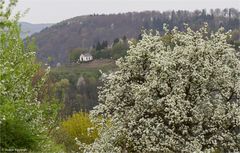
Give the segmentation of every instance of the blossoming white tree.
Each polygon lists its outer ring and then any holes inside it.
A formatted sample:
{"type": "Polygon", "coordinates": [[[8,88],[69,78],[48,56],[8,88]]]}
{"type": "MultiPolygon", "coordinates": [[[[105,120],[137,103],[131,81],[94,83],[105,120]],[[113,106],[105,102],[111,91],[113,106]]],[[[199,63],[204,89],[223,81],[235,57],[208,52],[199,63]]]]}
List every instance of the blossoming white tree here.
{"type": "Polygon", "coordinates": [[[84,152],[132,152],[136,153],[173,152],[205,152],[213,150],[218,150],[221,152],[240,150],[240,62],[236,52],[226,41],[229,33],[225,33],[223,28],[219,29],[216,33],[208,33],[207,24],[196,32],[187,27],[185,32],[179,32],[176,27],[171,31],[167,31],[163,37],[158,34],[144,34],[142,40],[136,45],[131,46],[126,57],[118,60],[117,63],[119,70],[111,74],[106,78],[105,83],[100,92],[99,99],[100,103],[92,113],[93,119],[101,125],[100,136],[94,143],[86,148],[84,152]],[[170,35],[171,41],[169,45],[163,38],[170,35]]]}

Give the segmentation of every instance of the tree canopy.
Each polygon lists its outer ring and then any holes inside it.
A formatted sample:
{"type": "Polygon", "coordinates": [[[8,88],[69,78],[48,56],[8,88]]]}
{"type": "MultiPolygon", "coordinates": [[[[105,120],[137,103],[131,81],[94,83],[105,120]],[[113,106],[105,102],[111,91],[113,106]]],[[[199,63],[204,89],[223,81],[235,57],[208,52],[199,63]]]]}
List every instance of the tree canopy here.
{"type": "Polygon", "coordinates": [[[131,45],[126,57],[118,60],[117,63],[119,70],[107,76],[104,81],[104,85],[99,94],[99,105],[90,113],[94,121],[103,127],[99,132],[99,138],[91,145],[86,147],[85,152],[132,152],[136,153],[149,152],[204,152],[217,150],[224,152],[240,150],[240,62],[236,51],[232,46],[227,43],[228,32],[224,32],[223,27],[214,33],[209,33],[206,25],[197,31],[193,31],[187,25],[184,32],[180,32],[176,27],[170,31],[165,26],[165,32],[164,36],[146,31],[142,36],[142,40],[135,45],[131,45]],[[171,34],[171,43],[166,43],[163,38],[171,34]]]}
{"type": "Polygon", "coordinates": [[[47,152],[52,152],[55,148],[49,137],[49,131],[55,124],[55,118],[57,114],[58,106],[53,103],[46,103],[43,99],[39,99],[40,91],[46,80],[49,69],[44,70],[43,76],[36,80],[34,79],[41,68],[39,64],[36,63],[35,56],[35,46],[30,42],[24,43],[20,36],[20,28],[18,23],[19,13],[14,17],[12,13],[12,10],[16,4],[17,0],[11,0],[8,6],[7,4],[0,0],[0,144],[1,152],[13,152],[23,151],[30,152],[34,151],[47,152]]]}

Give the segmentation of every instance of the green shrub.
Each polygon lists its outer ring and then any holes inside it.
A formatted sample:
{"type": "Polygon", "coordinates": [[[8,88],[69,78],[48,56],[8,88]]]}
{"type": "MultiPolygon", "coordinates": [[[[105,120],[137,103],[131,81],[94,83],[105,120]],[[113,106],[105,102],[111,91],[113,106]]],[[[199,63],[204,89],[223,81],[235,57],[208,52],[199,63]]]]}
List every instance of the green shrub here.
{"type": "Polygon", "coordinates": [[[24,121],[19,120],[18,118],[13,118],[15,119],[7,119],[1,122],[0,127],[0,134],[1,132],[0,139],[0,145],[2,148],[9,149],[20,149],[35,150],[36,147],[37,149],[37,142],[39,138],[31,131],[29,129],[29,124],[24,121]]]}
{"type": "Polygon", "coordinates": [[[90,133],[89,128],[95,127],[94,126],[90,120],[89,118],[89,114],[84,112],[81,112],[79,113],[74,114],[66,120],[61,123],[59,129],[54,132],[56,133],[54,133],[57,143],[64,144],[67,152],[75,151],[79,151],[78,146],[76,143],[75,139],[77,138],[81,143],[90,144],[94,142],[94,141],[98,136],[98,132],[96,128],[94,128],[90,133]]]}

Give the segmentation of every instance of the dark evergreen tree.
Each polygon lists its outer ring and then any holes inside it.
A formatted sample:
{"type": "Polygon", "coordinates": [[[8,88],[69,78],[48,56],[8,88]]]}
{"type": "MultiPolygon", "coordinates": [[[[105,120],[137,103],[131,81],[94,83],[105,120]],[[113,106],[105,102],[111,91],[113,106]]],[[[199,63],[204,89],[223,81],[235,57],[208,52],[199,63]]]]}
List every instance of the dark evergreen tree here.
{"type": "Polygon", "coordinates": [[[119,38],[115,38],[117,39],[114,39],[113,44],[113,46],[119,42],[119,38]]]}
{"type": "Polygon", "coordinates": [[[96,46],[96,50],[98,50],[98,51],[102,49],[102,46],[98,40],[98,42],[96,46]]]}
{"type": "Polygon", "coordinates": [[[122,39],[123,39],[123,42],[127,42],[127,37],[124,35],[122,39]]]}
{"type": "Polygon", "coordinates": [[[101,49],[107,48],[108,47],[108,43],[105,39],[102,43],[101,47],[103,47],[101,49]]]}

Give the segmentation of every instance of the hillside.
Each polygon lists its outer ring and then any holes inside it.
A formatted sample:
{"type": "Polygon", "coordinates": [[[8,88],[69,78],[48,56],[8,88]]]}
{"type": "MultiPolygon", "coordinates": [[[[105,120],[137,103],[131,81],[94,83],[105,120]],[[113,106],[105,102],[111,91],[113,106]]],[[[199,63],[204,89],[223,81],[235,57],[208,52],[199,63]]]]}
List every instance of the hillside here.
{"type": "Polygon", "coordinates": [[[184,25],[184,23],[188,23],[193,29],[199,28],[204,22],[208,22],[210,30],[215,30],[222,26],[226,29],[239,29],[239,11],[235,9],[227,9],[221,10],[217,9],[216,10],[212,10],[208,14],[205,9],[201,11],[197,10],[193,12],[185,11],[172,11],[162,12],[154,11],[136,12],[120,14],[100,15],[95,15],[81,16],[70,19],[63,21],[43,30],[39,33],[34,34],[33,37],[35,37],[37,45],[39,49],[37,53],[38,58],[43,61],[47,63],[50,58],[53,64],[58,62],[63,63],[69,63],[69,51],[76,48],[90,48],[95,45],[99,42],[106,40],[110,46],[115,38],[121,38],[125,35],[128,39],[133,38],[137,38],[140,33],[141,33],[141,29],[156,29],[162,31],[162,27],[164,23],[168,24],[170,28],[177,26],[182,30],[184,25]]]}
{"type": "Polygon", "coordinates": [[[26,22],[20,22],[22,32],[21,33],[21,37],[24,38],[27,36],[30,36],[35,33],[39,32],[43,29],[47,27],[49,27],[53,24],[34,24],[26,22]]]}
{"type": "Polygon", "coordinates": [[[101,77],[101,71],[104,73],[110,73],[108,72],[116,69],[115,61],[106,59],[104,60],[95,60],[91,62],[84,63],[78,64],[67,65],[53,68],[50,73],[50,80],[54,82],[56,84],[60,84],[63,80],[67,80],[68,83],[67,88],[61,87],[61,91],[56,91],[56,98],[65,105],[61,113],[62,116],[69,115],[73,113],[75,111],[86,110],[90,110],[95,106],[96,106],[98,102],[97,97],[97,88],[101,83],[102,82],[98,79],[101,77]],[[62,92],[63,89],[64,91],[65,98],[63,99],[61,98],[63,93],[62,92]]]}

